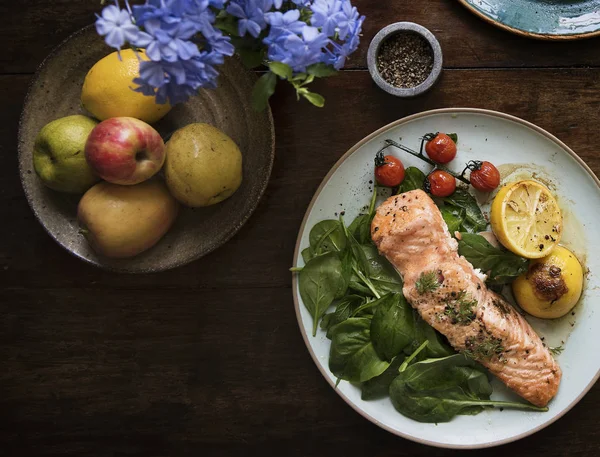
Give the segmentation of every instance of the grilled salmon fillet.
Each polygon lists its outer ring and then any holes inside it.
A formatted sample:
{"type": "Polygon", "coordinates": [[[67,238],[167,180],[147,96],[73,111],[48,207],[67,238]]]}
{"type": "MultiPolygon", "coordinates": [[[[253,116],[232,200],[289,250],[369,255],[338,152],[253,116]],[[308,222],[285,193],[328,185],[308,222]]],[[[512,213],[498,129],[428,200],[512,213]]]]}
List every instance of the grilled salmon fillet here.
{"type": "Polygon", "coordinates": [[[371,235],[380,252],[392,263],[402,276],[404,281],[403,291],[406,298],[426,322],[447,337],[448,341],[457,351],[465,353],[482,364],[520,396],[537,406],[545,406],[556,395],[561,377],[561,369],[539,337],[522,316],[500,296],[487,288],[481,276],[465,258],[457,254],[458,244],[451,236],[438,208],[428,195],[419,189],[388,198],[379,206],[371,226],[371,235]]]}

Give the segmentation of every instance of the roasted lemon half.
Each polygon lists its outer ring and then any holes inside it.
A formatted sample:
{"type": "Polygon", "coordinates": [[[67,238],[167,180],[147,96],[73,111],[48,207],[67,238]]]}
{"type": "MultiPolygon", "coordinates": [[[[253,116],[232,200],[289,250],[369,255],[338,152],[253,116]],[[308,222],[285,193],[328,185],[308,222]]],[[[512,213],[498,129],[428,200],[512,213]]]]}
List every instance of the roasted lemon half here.
{"type": "Polygon", "coordinates": [[[574,254],[569,250],[561,246],[556,246],[548,256],[531,261],[528,271],[516,279],[512,285],[514,295],[517,302],[525,311],[534,316],[542,318],[557,318],[566,314],[576,305],[580,298],[583,286],[583,268],[574,254]]]}
{"type": "Polygon", "coordinates": [[[515,254],[531,259],[543,258],[548,255],[559,242],[562,234],[563,224],[561,211],[556,200],[547,187],[535,181],[529,180],[525,180],[507,184],[500,189],[492,204],[490,217],[492,229],[500,243],[515,254]]]}

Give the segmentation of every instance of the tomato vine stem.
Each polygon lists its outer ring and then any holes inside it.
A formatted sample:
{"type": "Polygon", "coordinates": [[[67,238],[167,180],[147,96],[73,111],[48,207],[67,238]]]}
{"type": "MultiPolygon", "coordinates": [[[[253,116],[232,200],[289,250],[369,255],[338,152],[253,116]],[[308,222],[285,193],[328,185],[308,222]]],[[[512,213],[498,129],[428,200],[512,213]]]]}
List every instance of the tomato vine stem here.
{"type": "Polygon", "coordinates": [[[391,146],[392,146],[408,153],[416,157],[433,166],[435,168],[430,171],[440,170],[445,171],[460,181],[466,184],[470,184],[470,181],[464,177],[464,170],[462,174],[458,174],[450,170],[442,165],[436,163],[429,158],[423,153],[424,145],[428,138],[423,137],[421,143],[420,152],[415,151],[410,148],[395,141],[390,139],[385,139],[386,145],[377,152],[383,152],[383,151],[391,146]]]}

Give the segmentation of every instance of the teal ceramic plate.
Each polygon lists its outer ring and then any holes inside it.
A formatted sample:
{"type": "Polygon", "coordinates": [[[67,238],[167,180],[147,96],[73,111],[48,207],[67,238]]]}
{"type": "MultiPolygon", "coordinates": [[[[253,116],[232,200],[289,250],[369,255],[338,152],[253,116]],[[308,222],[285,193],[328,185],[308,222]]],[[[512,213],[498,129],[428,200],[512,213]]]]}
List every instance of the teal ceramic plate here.
{"type": "Polygon", "coordinates": [[[565,40],[587,38],[600,35],[600,0],[458,0],[467,8],[485,20],[499,27],[511,32],[534,38],[552,40],[565,40]]]}

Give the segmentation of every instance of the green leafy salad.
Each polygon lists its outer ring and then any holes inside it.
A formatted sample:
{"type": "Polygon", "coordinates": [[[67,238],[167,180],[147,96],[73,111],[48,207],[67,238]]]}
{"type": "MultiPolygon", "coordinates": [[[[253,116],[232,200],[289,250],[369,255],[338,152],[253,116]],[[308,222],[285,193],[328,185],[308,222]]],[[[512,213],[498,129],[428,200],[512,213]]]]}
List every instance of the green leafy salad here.
{"type": "MultiPolygon", "coordinates": [[[[548,410],[525,403],[491,401],[492,388],[487,371],[474,360],[481,354],[457,353],[440,333],[424,322],[403,296],[403,281],[393,266],[379,253],[370,236],[371,223],[375,214],[377,191],[375,187],[369,207],[348,225],[342,216],[337,220],[323,220],[312,227],[309,238],[310,246],[301,252],[306,266],[291,268],[298,276],[299,291],[303,302],[313,318],[313,337],[320,327],[331,341],[329,357],[329,369],[339,382],[343,380],[356,384],[361,390],[363,400],[372,400],[388,396],[398,412],[419,422],[437,423],[449,421],[457,415],[474,415],[489,407],[515,408],[539,411],[548,410]]],[[[495,247],[477,233],[486,230],[487,222],[475,199],[466,189],[457,188],[451,195],[436,201],[451,233],[460,232],[459,251],[474,267],[488,273],[488,286],[499,288],[527,270],[527,260],[495,247]]],[[[397,193],[423,188],[426,177],[418,168],[409,167],[397,193]]],[[[423,275],[417,284],[417,288],[436,287],[437,282],[423,275]]]]}

